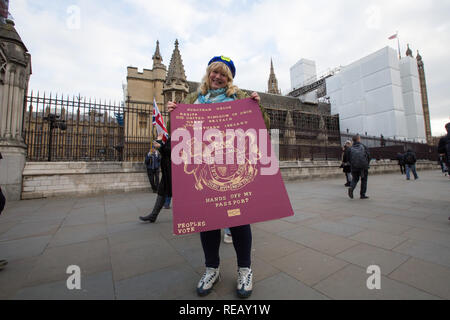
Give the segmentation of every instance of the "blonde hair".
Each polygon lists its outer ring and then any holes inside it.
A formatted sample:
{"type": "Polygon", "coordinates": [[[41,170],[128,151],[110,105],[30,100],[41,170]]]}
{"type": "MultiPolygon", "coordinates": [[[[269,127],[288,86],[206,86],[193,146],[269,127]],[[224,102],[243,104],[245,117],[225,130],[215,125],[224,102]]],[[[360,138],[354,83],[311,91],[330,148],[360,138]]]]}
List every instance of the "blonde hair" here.
{"type": "Polygon", "coordinates": [[[217,61],[212,63],[207,67],[205,76],[203,77],[202,82],[199,88],[199,92],[205,96],[210,89],[209,76],[212,71],[216,71],[222,73],[226,75],[228,79],[226,87],[226,94],[228,97],[237,93],[238,87],[233,84],[233,79],[231,71],[226,64],[221,62],[217,61]]]}

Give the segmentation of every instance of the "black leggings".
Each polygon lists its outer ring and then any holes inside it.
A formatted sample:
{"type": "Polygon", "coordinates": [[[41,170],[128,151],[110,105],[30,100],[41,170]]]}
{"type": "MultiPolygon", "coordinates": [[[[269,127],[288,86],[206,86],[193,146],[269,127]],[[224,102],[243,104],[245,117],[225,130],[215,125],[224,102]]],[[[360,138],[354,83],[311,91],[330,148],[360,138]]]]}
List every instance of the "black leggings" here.
{"type": "MultiPolygon", "coordinates": [[[[250,225],[242,225],[244,226],[232,227],[230,229],[233,239],[233,243],[237,256],[238,267],[250,268],[251,262],[251,257],[252,235],[250,225]]],[[[202,245],[205,256],[205,263],[206,267],[214,268],[218,268],[220,264],[219,249],[221,241],[221,230],[219,229],[200,233],[202,245]]]]}

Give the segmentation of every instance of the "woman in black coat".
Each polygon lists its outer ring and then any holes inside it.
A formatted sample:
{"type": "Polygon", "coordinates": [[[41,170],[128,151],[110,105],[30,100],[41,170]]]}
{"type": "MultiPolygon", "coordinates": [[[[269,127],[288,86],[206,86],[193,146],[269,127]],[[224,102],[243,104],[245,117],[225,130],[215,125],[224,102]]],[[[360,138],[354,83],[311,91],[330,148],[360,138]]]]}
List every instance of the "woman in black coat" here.
{"type": "Polygon", "coordinates": [[[345,186],[348,187],[350,186],[352,179],[351,170],[351,166],[349,160],[349,151],[352,144],[352,142],[347,140],[343,148],[343,150],[342,162],[341,166],[346,177],[346,182],[345,186]]]}
{"type": "Polygon", "coordinates": [[[162,140],[162,135],[159,135],[157,140],[152,144],[157,148],[161,155],[161,164],[160,166],[162,175],[161,180],[158,187],[157,198],[153,209],[151,213],[144,217],[139,217],[142,221],[154,223],[164,205],[166,197],[172,197],[172,190],[171,167],[171,140],[169,137],[165,144],[162,140]]]}

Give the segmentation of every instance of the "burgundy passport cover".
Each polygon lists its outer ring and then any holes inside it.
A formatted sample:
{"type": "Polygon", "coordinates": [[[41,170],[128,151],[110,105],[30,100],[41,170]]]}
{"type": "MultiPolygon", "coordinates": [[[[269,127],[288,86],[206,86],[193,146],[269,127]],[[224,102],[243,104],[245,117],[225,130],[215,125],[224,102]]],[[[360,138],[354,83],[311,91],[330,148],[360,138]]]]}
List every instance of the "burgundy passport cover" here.
{"type": "MultiPolygon", "coordinates": [[[[185,137],[177,137],[173,134],[177,128],[185,128],[190,134],[191,142],[194,141],[194,121],[198,127],[200,121],[203,135],[207,129],[215,128],[221,131],[224,136],[228,129],[242,129],[241,133],[249,130],[257,133],[256,145],[259,151],[269,156],[273,154],[268,133],[265,139],[259,139],[260,129],[267,129],[257,102],[251,99],[245,99],[230,102],[211,104],[195,104],[191,105],[181,104],[170,114],[171,128],[173,212],[173,232],[177,235],[213,230],[230,227],[283,218],[294,214],[282,179],[277,160],[271,164],[261,160],[250,161],[250,149],[248,139],[245,148],[238,147],[238,138],[234,140],[232,149],[229,142],[227,148],[219,147],[210,155],[214,156],[223,152],[223,164],[202,162],[194,161],[194,157],[199,148],[193,147],[181,149],[185,137]],[[191,158],[191,164],[174,164],[176,155],[185,155],[184,159],[191,158]],[[238,150],[245,150],[245,160],[238,163],[237,156],[238,150]],[[275,166],[274,174],[262,174],[262,169],[275,166]],[[234,164],[230,164],[226,159],[227,155],[234,158],[234,164]]],[[[201,143],[203,152],[216,139],[205,140],[202,136],[201,143]]],[[[196,138],[200,137],[198,128],[196,138]]]]}

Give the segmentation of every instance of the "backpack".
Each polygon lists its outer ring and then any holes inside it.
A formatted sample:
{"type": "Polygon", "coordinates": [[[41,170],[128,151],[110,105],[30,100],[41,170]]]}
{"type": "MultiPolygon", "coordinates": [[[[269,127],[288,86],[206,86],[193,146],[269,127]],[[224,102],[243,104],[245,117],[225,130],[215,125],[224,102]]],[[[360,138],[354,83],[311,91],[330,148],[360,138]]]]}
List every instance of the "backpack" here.
{"type": "Polygon", "coordinates": [[[350,151],[351,155],[351,167],[355,169],[367,169],[368,167],[368,161],[365,148],[362,144],[355,144],[351,147],[350,151]]]}
{"type": "Polygon", "coordinates": [[[406,164],[411,165],[415,163],[415,159],[413,154],[409,152],[405,154],[405,160],[404,160],[406,164]]]}

